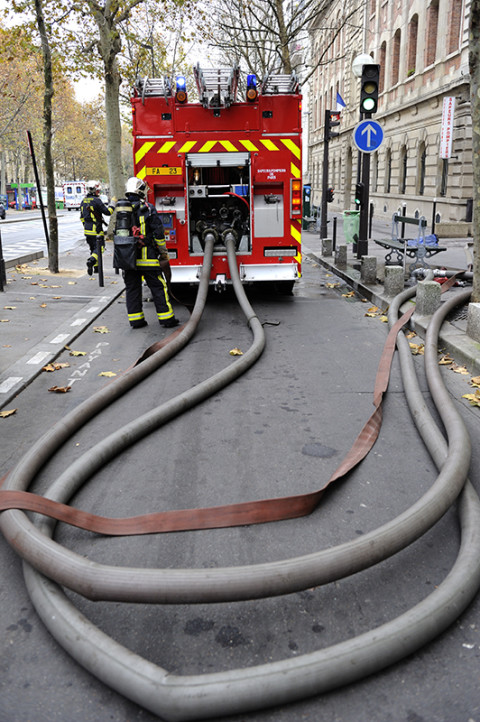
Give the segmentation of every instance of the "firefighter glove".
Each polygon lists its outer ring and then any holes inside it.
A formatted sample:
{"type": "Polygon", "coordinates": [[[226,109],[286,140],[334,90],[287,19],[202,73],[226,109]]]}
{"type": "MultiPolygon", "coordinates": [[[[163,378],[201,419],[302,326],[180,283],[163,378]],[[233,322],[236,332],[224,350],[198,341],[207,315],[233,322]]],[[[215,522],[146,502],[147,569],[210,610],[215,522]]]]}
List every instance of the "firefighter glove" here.
{"type": "Polygon", "coordinates": [[[171,282],[171,269],[170,265],[169,260],[160,260],[160,263],[159,261],[161,271],[163,274],[165,279],[168,284],[171,282]]]}

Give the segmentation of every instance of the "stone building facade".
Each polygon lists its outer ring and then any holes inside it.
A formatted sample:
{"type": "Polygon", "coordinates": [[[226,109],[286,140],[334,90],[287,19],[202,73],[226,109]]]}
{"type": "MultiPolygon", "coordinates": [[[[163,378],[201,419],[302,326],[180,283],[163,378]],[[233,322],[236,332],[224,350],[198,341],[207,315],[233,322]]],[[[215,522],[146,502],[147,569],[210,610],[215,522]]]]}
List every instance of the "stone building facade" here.
{"type": "Polygon", "coordinates": [[[374,219],[389,220],[394,211],[405,209],[408,215],[424,215],[430,225],[435,217],[436,232],[449,228],[447,235],[465,236],[469,233],[472,205],[472,138],[469,91],[468,48],[469,0],[336,0],[310,30],[312,62],[321,61],[310,82],[309,103],[309,137],[307,181],[311,183],[313,204],[319,207],[321,200],[325,108],[335,110],[338,91],[347,107],[342,111],[338,137],[329,142],[329,186],[335,187],[335,200],[328,210],[339,211],[353,207],[353,196],[358,170],[358,152],[353,141],[353,131],[360,118],[359,106],[360,80],[352,73],[352,61],[363,52],[369,54],[380,67],[380,87],[378,111],[373,118],[383,127],[384,140],[377,152],[371,154],[370,201],[374,206],[374,219]],[[455,97],[452,153],[449,159],[440,158],[440,140],[444,97],[455,97]]]}

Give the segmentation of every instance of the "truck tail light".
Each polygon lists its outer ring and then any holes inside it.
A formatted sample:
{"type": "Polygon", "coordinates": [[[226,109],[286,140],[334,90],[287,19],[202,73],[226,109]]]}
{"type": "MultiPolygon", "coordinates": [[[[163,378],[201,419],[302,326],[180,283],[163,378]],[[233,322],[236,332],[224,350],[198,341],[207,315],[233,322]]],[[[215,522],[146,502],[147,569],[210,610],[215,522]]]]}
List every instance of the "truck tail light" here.
{"type": "Polygon", "coordinates": [[[302,184],[301,180],[291,179],[291,191],[290,195],[291,201],[291,216],[301,216],[302,210],[302,184]]]}

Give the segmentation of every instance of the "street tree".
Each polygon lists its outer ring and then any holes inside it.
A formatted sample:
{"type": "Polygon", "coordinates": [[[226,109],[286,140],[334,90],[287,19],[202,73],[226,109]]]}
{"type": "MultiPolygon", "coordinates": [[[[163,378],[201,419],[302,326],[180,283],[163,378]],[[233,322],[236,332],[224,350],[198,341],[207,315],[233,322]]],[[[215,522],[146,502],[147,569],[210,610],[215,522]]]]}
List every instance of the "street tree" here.
{"type": "Polygon", "coordinates": [[[471,0],[470,14],[469,54],[470,76],[470,90],[472,123],[473,165],[473,279],[472,302],[479,303],[480,299],[480,0],[471,0]]]}
{"type": "Polygon", "coordinates": [[[54,92],[52,58],[52,53],[43,11],[42,0],[34,0],[34,6],[36,22],[40,39],[43,62],[44,92],[43,99],[43,153],[45,169],[47,192],[47,202],[49,231],[48,260],[49,270],[53,273],[58,273],[59,268],[58,261],[58,224],[55,201],[55,186],[54,169],[52,153],[52,103],[54,92]]]}
{"type": "Polygon", "coordinates": [[[269,72],[276,74],[290,74],[295,71],[304,84],[318,66],[324,63],[330,47],[343,26],[357,11],[357,6],[352,10],[345,10],[334,26],[329,19],[329,10],[333,4],[333,0],[306,0],[300,3],[285,3],[281,0],[213,0],[213,11],[210,3],[206,21],[202,25],[202,31],[211,47],[217,50],[221,61],[226,64],[237,62],[244,71],[254,70],[261,78],[269,72]],[[308,32],[312,25],[320,23],[331,31],[331,36],[319,56],[307,60],[308,32]],[[216,19],[215,25],[210,22],[213,15],[216,19]]]}

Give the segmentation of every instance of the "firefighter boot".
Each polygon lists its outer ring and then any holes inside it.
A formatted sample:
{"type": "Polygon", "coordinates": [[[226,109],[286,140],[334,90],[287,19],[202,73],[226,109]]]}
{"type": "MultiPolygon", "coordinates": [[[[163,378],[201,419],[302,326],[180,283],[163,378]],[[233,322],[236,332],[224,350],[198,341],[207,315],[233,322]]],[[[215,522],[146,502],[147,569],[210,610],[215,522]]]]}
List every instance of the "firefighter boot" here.
{"type": "Polygon", "coordinates": [[[174,317],[173,317],[163,321],[160,321],[160,325],[165,328],[172,328],[178,325],[179,325],[179,320],[174,317]]]}
{"type": "Polygon", "coordinates": [[[96,256],[92,255],[87,259],[86,266],[87,264],[87,272],[89,276],[92,276],[95,267],[97,263],[97,259],[96,256]]]}

